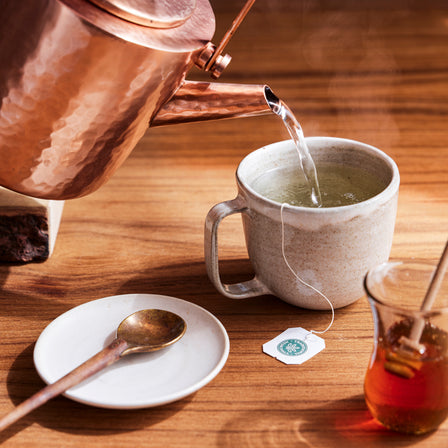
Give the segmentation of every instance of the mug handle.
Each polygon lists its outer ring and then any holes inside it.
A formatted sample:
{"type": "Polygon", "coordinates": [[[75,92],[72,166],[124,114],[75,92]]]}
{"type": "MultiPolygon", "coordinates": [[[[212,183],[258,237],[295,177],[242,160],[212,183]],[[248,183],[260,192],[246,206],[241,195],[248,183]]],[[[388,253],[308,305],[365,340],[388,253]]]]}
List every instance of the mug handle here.
{"type": "Polygon", "coordinates": [[[242,299],[267,294],[272,294],[269,290],[256,276],[252,279],[247,281],[233,284],[223,284],[220,277],[219,268],[218,245],[218,228],[221,221],[228,216],[237,213],[247,213],[248,209],[242,196],[238,196],[234,199],[216,204],[209,212],[206,217],[204,235],[204,243],[205,261],[208,277],[220,293],[229,298],[236,299],[242,299]]]}

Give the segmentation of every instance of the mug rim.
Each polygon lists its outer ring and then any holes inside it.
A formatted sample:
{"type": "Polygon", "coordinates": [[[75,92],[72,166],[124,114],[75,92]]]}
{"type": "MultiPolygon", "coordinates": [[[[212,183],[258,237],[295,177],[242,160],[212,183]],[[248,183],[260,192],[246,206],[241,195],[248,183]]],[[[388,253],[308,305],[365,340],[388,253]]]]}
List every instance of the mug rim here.
{"type": "MultiPolygon", "coordinates": [[[[387,163],[391,170],[392,177],[390,181],[382,191],[375,195],[363,201],[348,205],[329,207],[322,207],[318,208],[292,205],[284,202],[284,206],[289,210],[295,212],[314,214],[324,214],[339,213],[351,210],[358,210],[391,197],[398,190],[400,182],[400,176],[397,164],[390,156],[383,151],[369,144],[355,140],[337,137],[325,136],[311,136],[304,139],[307,141],[322,141],[330,143],[335,143],[339,146],[342,144],[348,144],[357,146],[361,145],[365,149],[378,156],[387,163]]],[[[266,145],[255,150],[246,155],[240,162],[236,171],[236,177],[237,183],[240,188],[259,201],[268,204],[273,208],[281,208],[283,204],[268,198],[262,195],[251,187],[241,176],[241,171],[253,154],[265,151],[276,146],[296,146],[291,138],[266,145]]]]}

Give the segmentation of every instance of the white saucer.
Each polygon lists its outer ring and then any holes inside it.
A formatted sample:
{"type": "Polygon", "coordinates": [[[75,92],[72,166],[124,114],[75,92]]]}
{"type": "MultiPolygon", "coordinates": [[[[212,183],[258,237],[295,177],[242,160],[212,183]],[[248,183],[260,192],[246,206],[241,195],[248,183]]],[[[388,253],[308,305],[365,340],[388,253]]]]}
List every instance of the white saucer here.
{"type": "Polygon", "coordinates": [[[116,330],[120,322],[135,311],[152,308],[168,310],[181,316],[187,322],[187,330],[181,340],[171,346],[157,352],[136,354],[124,357],[114,364],[78,385],[66,391],[65,396],[79,402],[100,407],[122,409],[132,409],[157,406],[175,401],[195,392],[212,380],[220,371],[226,362],[229,351],[229,340],[225,328],[211,313],[196,305],[183,300],[167,296],[147,294],[129,294],[109,297],[86,303],[66,312],[49,324],[41,334],[34,348],[34,364],[41,378],[48,384],[54,382],[103,348],[114,339],[116,330]]]}

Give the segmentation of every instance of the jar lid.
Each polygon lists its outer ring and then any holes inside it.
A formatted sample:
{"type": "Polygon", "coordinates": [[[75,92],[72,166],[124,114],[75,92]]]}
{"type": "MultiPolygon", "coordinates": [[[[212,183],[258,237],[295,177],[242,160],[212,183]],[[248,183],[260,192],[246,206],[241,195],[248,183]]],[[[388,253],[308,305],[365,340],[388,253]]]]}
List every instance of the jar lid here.
{"type": "Polygon", "coordinates": [[[90,2],[112,14],[133,23],[153,28],[173,28],[179,26],[188,20],[193,13],[196,7],[196,0],[90,0],[90,2]]]}

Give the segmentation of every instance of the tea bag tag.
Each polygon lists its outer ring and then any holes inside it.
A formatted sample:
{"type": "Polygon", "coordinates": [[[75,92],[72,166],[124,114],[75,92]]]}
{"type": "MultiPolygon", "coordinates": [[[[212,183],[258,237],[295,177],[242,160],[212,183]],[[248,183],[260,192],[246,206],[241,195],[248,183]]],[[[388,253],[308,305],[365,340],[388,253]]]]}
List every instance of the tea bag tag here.
{"type": "Polygon", "coordinates": [[[324,339],[309,331],[301,327],[289,328],[273,339],[263,344],[263,352],[286,364],[301,364],[313,357],[325,348],[325,343],[324,339]]]}

